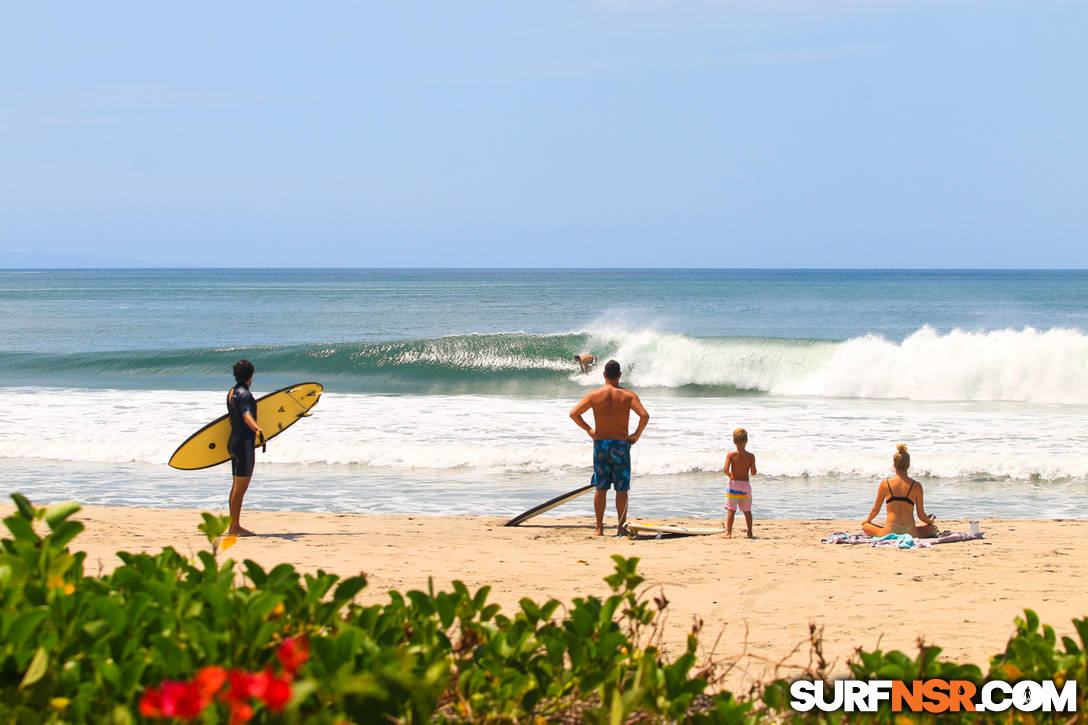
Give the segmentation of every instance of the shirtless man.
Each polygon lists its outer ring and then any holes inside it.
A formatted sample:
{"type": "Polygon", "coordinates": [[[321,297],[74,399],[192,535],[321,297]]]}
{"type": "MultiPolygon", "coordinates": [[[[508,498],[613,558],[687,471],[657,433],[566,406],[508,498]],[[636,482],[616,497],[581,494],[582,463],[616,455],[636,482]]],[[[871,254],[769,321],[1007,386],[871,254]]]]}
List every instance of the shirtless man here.
{"type": "Polygon", "coordinates": [[[583,374],[588,374],[591,369],[596,365],[597,360],[595,356],[591,354],[586,354],[584,355],[575,355],[574,360],[578,363],[583,374]]]}
{"type": "Polygon", "coordinates": [[[619,386],[620,364],[611,359],[604,367],[604,385],[586,395],[570,412],[570,418],[594,440],[594,468],[593,481],[595,488],[594,505],[596,521],[595,536],[603,535],[603,518],[606,505],[607,491],[611,485],[615,485],[619,535],[626,533],[626,519],[630,481],[630,446],[638,441],[648,422],[650,416],[636,394],[619,386]],[[629,416],[632,409],[640,418],[634,434],[628,434],[629,416]],[[583,419],[583,413],[593,409],[595,427],[590,427],[583,419]]]}

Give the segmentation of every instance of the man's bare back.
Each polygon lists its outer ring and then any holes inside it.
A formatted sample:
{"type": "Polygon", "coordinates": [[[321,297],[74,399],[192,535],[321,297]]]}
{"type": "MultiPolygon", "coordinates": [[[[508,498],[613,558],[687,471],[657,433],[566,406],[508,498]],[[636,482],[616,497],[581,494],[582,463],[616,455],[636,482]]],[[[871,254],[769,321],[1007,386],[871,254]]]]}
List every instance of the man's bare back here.
{"type": "Polygon", "coordinates": [[[595,440],[627,440],[633,443],[637,441],[650,417],[636,394],[629,390],[619,387],[618,382],[606,379],[606,384],[588,394],[573,408],[569,416],[595,440]],[[629,419],[632,410],[641,418],[639,424],[634,434],[629,433],[629,419]],[[594,419],[594,427],[590,427],[581,416],[592,408],[594,419]]]}

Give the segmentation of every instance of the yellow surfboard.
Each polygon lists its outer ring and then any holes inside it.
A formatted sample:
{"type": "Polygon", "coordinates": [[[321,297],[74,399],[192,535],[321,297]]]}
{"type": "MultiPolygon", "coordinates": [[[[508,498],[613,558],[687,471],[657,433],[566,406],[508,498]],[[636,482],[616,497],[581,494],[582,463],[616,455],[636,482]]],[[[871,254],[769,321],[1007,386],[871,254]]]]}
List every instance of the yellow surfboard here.
{"type": "MultiPolygon", "coordinates": [[[[312,382],[306,382],[283,388],[263,396],[256,401],[258,423],[265,432],[265,440],[271,439],[300,419],[310,415],[309,411],[316,405],[323,390],[323,385],[312,382]]],[[[202,469],[226,462],[230,457],[227,447],[231,427],[228,415],[224,415],[200,429],[179,446],[169,460],[169,465],[175,468],[186,470],[202,469]]]]}

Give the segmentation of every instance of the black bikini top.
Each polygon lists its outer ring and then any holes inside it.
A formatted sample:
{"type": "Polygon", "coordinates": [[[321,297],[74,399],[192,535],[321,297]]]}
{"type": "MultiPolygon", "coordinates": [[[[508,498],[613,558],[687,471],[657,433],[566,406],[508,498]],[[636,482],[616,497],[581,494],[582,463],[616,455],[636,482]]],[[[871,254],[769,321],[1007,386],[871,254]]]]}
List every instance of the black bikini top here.
{"type": "MultiPolygon", "coordinates": [[[[895,496],[889,495],[885,501],[890,502],[895,501],[900,502],[905,502],[914,505],[914,501],[908,497],[915,484],[915,480],[911,479],[910,487],[904,496],[895,496]]],[[[893,493],[892,492],[889,479],[888,484],[889,494],[893,493]]]]}

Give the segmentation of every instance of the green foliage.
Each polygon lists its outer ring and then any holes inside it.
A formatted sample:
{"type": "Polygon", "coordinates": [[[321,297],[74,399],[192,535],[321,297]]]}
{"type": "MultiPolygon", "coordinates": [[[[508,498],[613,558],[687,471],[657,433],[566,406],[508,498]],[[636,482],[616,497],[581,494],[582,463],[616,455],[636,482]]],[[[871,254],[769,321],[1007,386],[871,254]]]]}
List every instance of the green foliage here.
{"type": "MultiPolygon", "coordinates": [[[[1088,618],[1072,621],[1080,639],[1080,645],[1067,636],[1063,638],[1063,650],[1057,649],[1055,632],[1051,626],[1041,626],[1038,617],[1032,610],[1025,610],[1025,617],[1015,619],[1016,631],[1007,644],[1005,652],[991,658],[989,671],[984,678],[981,668],[974,665],[965,665],[939,660],[940,648],[919,642],[919,654],[913,658],[899,651],[857,651],[849,666],[851,678],[863,680],[889,680],[907,682],[931,679],[968,681],[978,686],[985,680],[1017,681],[1022,680],[1055,680],[1059,688],[1069,679],[1077,682],[1079,721],[1088,719],[1085,696],[1088,679],[1085,668],[1088,663],[1088,618]]],[[[796,723],[844,721],[843,713],[791,713],[789,706],[791,681],[777,680],[762,686],[762,701],[767,713],[778,713],[776,721],[796,723]]],[[[939,715],[940,723],[1015,722],[1032,723],[1047,722],[1064,723],[1077,721],[1077,717],[1068,713],[1018,713],[1012,710],[1002,713],[944,712],[939,715]]],[[[892,713],[887,702],[880,712],[871,714],[850,714],[850,723],[878,723],[935,722],[935,715],[892,713]]]]}
{"type": "MultiPolygon", "coordinates": [[[[45,722],[55,719],[73,722],[101,721],[104,713],[121,723],[138,718],[134,708],[144,687],[168,679],[185,679],[206,663],[257,670],[269,664],[275,645],[287,637],[330,627],[341,609],[365,583],[358,578],[345,581],[328,597],[338,577],[322,572],[306,576],[303,585],[293,567],[283,565],[266,574],[252,561],[244,564],[253,586],[235,586],[235,562],[229,559],[219,566],[213,554],[202,550],[193,562],[169,548],[156,555],[119,553],[122,564],[112,574],[99,578],[83,576],[84,553],[70,554],[66,546],[84,525],[68,520],[80,507],[72,502],[40,510],[15,493],[16,512],[3,521],[13,538],[0,540],[0,721],[45,722]],[[35,529],[41,521],[49,528],[44,536],[35,529]]],[[[212,542],[222,534],[222,522],[205,514],[203,529],[212,542]]]]}
{"type": "MultiPolygon", "coordinates": [[[[200,527],[211,547],[190,560],[169,547],[155,555],[119,552],[120,564],[110,575],[89,578],[83,574],[84,554],[69,552],[68,545],[84,527],[70,518],[80,509],[74,502],[39,509],[15,493],[16,511],[3,521],[12,537],[0,540],[0,723],[89,722],[133,723],[146,721],[138,706],[142,693],[167,681],[191,681],[201,668],[213,666],[255,673],[273,667],[277,649],[290,638],[304,638],[309,644],[309,660],[298,669],[291,698],[282,713],[258,708],[253,722],[497,722],[660,722],[729,723],[842,721],[841,713],[801,715],[790,710],[789,681],[768,682],[755,700],[741,701],[711,685],[713,667],[696,668],[698,639],[691,634],[682,653],[668,658],[651,644],[655,620],[668,601],[648,598],[636,559],[614,556],[615,572],[606,578],[610,596],[577,598],[567,606],[553,599],[539,604],[525,597],[510,615],[489,601],[489,586],[474,592],[457,580],[448,591],[390,592],[388,603],[364,606],[353,602],[367,580],[324,573],[302,574],[286,563],[266,571],[254,561],[218,560],[228,519],[203,513],[200,527]]],[[[992,658],[989,678],[1077,679],[1083,708],[1088,619],[1075,621],[1080,643],[1064,637],[1060,651],[1053,631],[1028,610],[1003,654],[992,658]]],[[[918,655],[859,651],[850,663],[851,677],[866,679],[984,679],[979,667],[940,661],[938,647],[920,646],[918,655]]],[[[225,722],[225,714],[217,704],[201,714],[201,722],[225,722]]],[[[869,722],[892,722],[889,712],[865,717],[869,722]]]]}
{"type": "Polygon", "coordinates": [[[1016,680],[1024,679],[1031,680],[1055,679],[1059,684],[1072,680],[1078,683],[1078,711],[1083,721],[1088,719],[1088,704],[1085,699],[1088,688],[1088,617],[1072,620],[1080,643],[1067,636],[1062,637],[1062,649],[1058,650],[1056,634],[1050,625],[1041,625],[1038,616],[1032,609],[1025,609],[1025,617],[1015,619],[1016,632],[1007,644],[1005,652],[991,658],[990,677],[995,679],[1016,680]]]}
{"type": "Polygon", "coordinates": [[[851,676],[856,679],[872,679],[909,681],[933,678],[948,680],[967,680],[977,685],[982,679],[982,671],[976,665],[962,665],[938,660],[938,656],[941,651],[939,647],[926,645],[920,642],[918,655],[913,659],[898,650],[885,653],[879,650],[872,652],[857,651],[855,660],[849,664],[851,676]]]}

